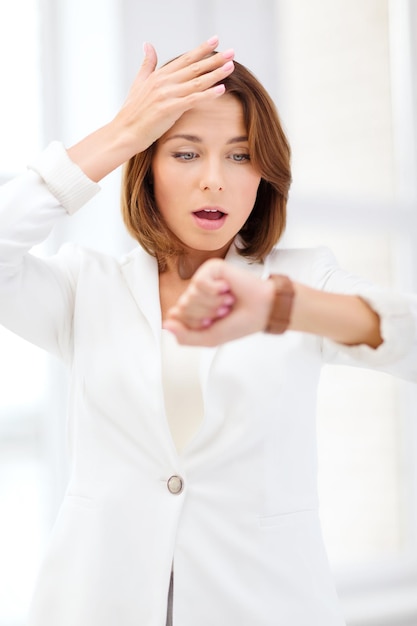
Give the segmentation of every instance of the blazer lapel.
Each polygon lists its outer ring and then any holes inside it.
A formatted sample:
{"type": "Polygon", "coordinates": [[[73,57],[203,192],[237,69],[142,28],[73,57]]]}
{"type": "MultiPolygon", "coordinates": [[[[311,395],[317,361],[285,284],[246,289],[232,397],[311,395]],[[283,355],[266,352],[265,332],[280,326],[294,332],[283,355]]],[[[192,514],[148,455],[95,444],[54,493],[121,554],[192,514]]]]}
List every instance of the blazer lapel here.
{"type": "MultiPolygon", "coordinates": [[[[160,340],[162,323],[159,294],[159,286],[158,267],[156,259],[150,255],[139,246],[125,258],[121,265],[123,274],[130,290],[137,304],[147,321],[157,344],[160,345],[160,340]]],[[[239,237],[233,242],[224,260],[229,263],[256,274],[260,277],[265,277],[265,264],[258,262],[252,262],[238,253],[239,237]]],[[[213,348],[204,348],[202,352],[200,372],[200,377],[203,393],[205,395],[211,368],[216,357],[221,351],[221,346],[213,348]]]]}
{"type": "Polygon", "coordinates": [[[137,304],[147,321],[158,345],[160,341],[162,323],[159,293],[159,280],[157,260],[140,247],[138,247],[126,257],[125,261],[120,265],[127,284],[137,304]]]}

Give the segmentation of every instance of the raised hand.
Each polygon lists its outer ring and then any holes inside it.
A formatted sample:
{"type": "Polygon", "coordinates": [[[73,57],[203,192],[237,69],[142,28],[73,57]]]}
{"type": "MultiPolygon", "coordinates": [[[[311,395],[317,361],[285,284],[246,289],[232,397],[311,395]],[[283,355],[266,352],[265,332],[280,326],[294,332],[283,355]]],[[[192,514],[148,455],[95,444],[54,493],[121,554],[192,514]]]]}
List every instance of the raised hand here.
{"type": "Polygon", "coordinates": [[[157,58],[156,52],[151,44],[144,44],[145,57],[142,65],[132,85],[125,103],[115,119],[122,131],[130,136],[133,154],[144,150],[169,129],[185,111],[202,102],[211,100],[223,94],[225,89],[223,85],[214,85],[223,79],[233,71],[233,61],[234,51],[230,50],[209,56],[218,43],[218,37],[213,37],[192,51],[184,54],[160,68],[156,70],[157,58]]]}
{"type": "Polygon", "coordinates": [[[213,37],[193,50],[182,55],[173,61],[156,70],[157,58],[156,52],[151,44],[145,44],[145,58],[122,107],[113,120],[84,139],[68,150],[70,158],[94,181],[98,181],[136,154],[144,150],[169,129],[183,113],[199,103],[217,98],[223,94],[226,88],[220,82],[233,71],[233,50],[212,54],[218,43],[218,37],[213,37]]]}
{"type": "Polygon", "coordinates": [[[205,262],[196,272],[189,285],[174,307],[169,310],[163,327],[174,333],[180,344],[213,346],[262,330],[266,327],[273,296],[273,287],[271,283],[253,275],[250,271],[237,268],[221,259],[213,259],[205,262]]]}
{"type": "MultiPolygon", "coordinates": [[[[163,326],[174,333],[179,343],[192,345],[213,346],[256,332],[265,330],[274,300],[274,283],[269,280],[263,280],[249,271],[234,266],[221,259],[211,259],[203,264],[194,275],[189,285],[176,304],[169,312],[163,326]],[[234,298],[228,303],[225,296],[234,298]]],[[[374,349],[382,343],[379,315],[359,296],[325,292],[294,282],[295,297],[288,329],[309,333],[325,337],[346,345],[366,344],[374,349]]]]}

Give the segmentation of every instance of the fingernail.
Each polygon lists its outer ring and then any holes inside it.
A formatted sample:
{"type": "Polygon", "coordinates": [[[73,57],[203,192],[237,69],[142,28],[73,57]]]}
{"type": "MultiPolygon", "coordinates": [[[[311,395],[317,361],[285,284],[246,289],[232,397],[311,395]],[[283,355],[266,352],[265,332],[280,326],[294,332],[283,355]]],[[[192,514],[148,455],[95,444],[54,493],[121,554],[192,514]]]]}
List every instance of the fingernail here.
{"type": "Polygon", "coordinates": [[[222,306],[217,309],[217,313],[216,311],[218,317],[222,317],[229,313],[230,309],[228,306],[222,306]]]}
{"type": "Polygon", "coordinates": [[[210,326],[212,322],[211,318],[204,318],[201,322],[201,326],[206,328],[206,327],[210,326]]]}
{"type": "Polygon", "coordinates": [[[224,64],[222,68],[224,72],[227,72],[234,68],[234,65],[232,61],[228,61],[228,62],[224,64]]]}
{"type": "Polygon", "coordinates": [[[229,49],[223,52],[222,51],[222,56],[226,59],[230,59],[234,57],[235,56],[235,52],[234,49],[229,49]]]}
{"type": "Polygon", "coordinates": [[[147,54],[148,45],[147,42],[143,42],[143,50],[145,57],[147,54]]]}
{"type": "Polygon", "coordinates": [[[223,299],[223,305],[226,306],[232,306],[230,305],[234,304],[234,299],[233,295],[229,294],[230,295],[226,295],[223,299]]]}
{"type": "Polygon", "coordinates": [[[208,39],[207,42],[209,45],[214,47],[218,44],[219,40],[218,36],[216,35],[208,39]]]}
{"type": "Polygon", "coordinates": [[[224,93],[226,89],[224,85],[222,84],[218,85],[217,85],[213,88],[214,92],[215,93],[219,94],[223,94],[224,93]]]}

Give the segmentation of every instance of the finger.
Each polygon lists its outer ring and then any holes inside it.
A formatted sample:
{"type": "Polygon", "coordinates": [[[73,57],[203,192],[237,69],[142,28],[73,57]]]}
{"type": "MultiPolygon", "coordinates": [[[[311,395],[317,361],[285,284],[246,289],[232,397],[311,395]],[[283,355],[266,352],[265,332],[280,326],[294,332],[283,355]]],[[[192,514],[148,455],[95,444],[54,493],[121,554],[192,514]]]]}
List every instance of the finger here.
{"type": "Polygon", "coordinates": [[[207,328],[217,317],[217,311],[219,307],[217,309],[199,306],[183,307],[178,303],[167,311],[166,321],[174,320],[179,322],[189,329],[193,329],[197,330],[203,328],[207,328]]]}
{"type": "Polygon", "coordinates": [[[232,307],[228,305],[221,305],[216,311],[216,317],[219,318],[224,317],[230,313],[232,309],[232,307]]]}
{"type": "Polygon", "coordinates": [[[176,71],[182,68],[187,67],[203,59],[213,53],[219,42],[219,38],[215,35],[192,50],[188,51],[166,64],[163,69],[176,71]]]}
{"type": "Polygon", "coordinates": [[[217,345],[217,340],[208,334],[209,330],[191,330],[176,320],[164,321],[163,328],[173,333],[175,336],[179,344],[183,345],[198,346],[204,346],[208,347],[217,345]]]}
{"type": "Polygon", "coordinates": [[[204,262],[198,269],[195,274],[195,277],[205,277],[217,282],[224,281],[224,283],[228,283],[225,277],[225,267],[227,264],[225,260],[220,258],[213,258],[204,262]]]}
{"type": "Polygon", "coordinates": [[[173,306],[168,310],[166,320],[176,320],[181,322],[181,323],[189,328],[194,328],[196,329],[201,327],[201,320],[205,318],[209,317],[209,315],[202,311],[200,313],[194,310],[191,312],[177,303],[177,305],[173,306]]]}
{"type": "MultiPolygon", "coordinates": [[[[175,85],[182,84],[204,75],[205,76],[214,71],[229,63],[228,68],[225,72],[229,71],[233,71],[233,66],[230,66],[230,62],[234,57],[234,50],[230,49],[220,52],[214,54],[214,49],[218,42],[218,38],[214,37],[199,46],[193,50],[185,53],[164,65],[159,71],[162,76],[169,77],[175,85]]],[[[222,73],[218,73],[212,76],[210,86],[225,77],[222,73]]]]}
{"type": "Polygon", "coordinates": [[[204,318],[214,318],[222,316],[229,311],[234,303],[234,297],[230,294],[208,298],[203,296],[197,299],[186,295],[181,296],[174,308],[169,311],[169,317],[174,317],[183,321],[188,326],[195,327],[199,327],[204,318]]]}
{"type": "Polygon", "coordinates": [[[199,330],[203,328],[207,328],[212,322],[215,316],[210,316],[206,314],[203,316],[197,316],[197,317],[186,315],[179,314],[174,312],[174,313],[168,315],[167,321],[173,321],[181,323],[184,327],[190,330],[199,330]]]}
{"type": "Polygon", "coordinates": [[[229,49],[221,52],[216,52],[209,55],[200,60],[189,63],[179,68],[172,68],[169,63],[164,69],[166,73],[173,73],[176,79],[183,81],[191,80],[207,74],[220,68],[226,64],[233,61],[235,53],[233,49],[229,49]]]}
{"type": "Polygon", "coordinates": [[[221,65],[204,73],[201,72],[200,65],[198,71],[183,71],[172,77],[175,82],[173,84],[176,96],[183,98],[191,96],[190,101],[194,104],[193,98],[212,89],[211,93],[205,95],[211,95],[215,96],[224,93],[225,89],[222,83],[234,70],[234,65],[233,61],[227,61],[221,60],[221,65]]]}
{"type": "Polygon", "coordinates": [[[154,72],[157,64],[157,55],[154,47],[149,43],[145,42],[143,45],[144,54],[144,58],[141,66],[139,70],[138,75],[144,80],[154,72]]]}
{"type": "Polygon", "coordinates": [[[214,302],[217,297],[218,302],[223,299],[230,299],[231,294],[229,285],[225,280],[213,278],[205,273],[197,274],[192,278],[192,283],[180,299],[181,300],[185,301],[187,296],[195,300],[198,299],[203,302],[214,302]]]}
{"type": "Polygon", "coordinates": [[[184,345],[213,347],[224,343],[232,339],[236,338],[231,330],[227,320],[220,320],[210,324],[206,327],[198,329],[190,329],[177,320],[170,320],[164,328],[172,332],[175,336],[179,344],[184,345]]]}
{"type": "Polygon", "coordinates": [[[173,321],[180,322],[183,326],[189,330],[201,330],[207,328],[219,320],[228,316],[232,312],[233,308],[231,305],[223,304],[211,310],[206,309],[198,311],[193,311],[192,314],[187,311],[182,310],[182,308],[177,306],[170,309],[167,315],[166,321],[173,321]]]}

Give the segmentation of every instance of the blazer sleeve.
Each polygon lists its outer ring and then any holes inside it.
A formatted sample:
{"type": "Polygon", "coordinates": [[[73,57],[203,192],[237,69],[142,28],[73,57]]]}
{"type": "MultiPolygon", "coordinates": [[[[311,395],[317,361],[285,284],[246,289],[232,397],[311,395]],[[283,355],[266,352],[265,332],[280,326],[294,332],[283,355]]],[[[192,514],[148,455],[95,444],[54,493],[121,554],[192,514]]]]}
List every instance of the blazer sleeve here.
{"type": "Polygon", "coordinates": [[[30,252],[34,246],[43,242],[50,233],[55,224],[74,212],[84,204],[99,190],[99,186],[88,179],[77,165],[70,160],[64,147],[59,142],[53,142],[29,167],[28,171],[0,188],[0,323],[23,338],[64,359],[68,356],[72,338],[72,322],[74,303],[76,269],[73,260],[72,247],[65,246],[60,254],[43,260],[30,252]]]}
{"type": "Polygon", "coordinates": [[[340,269],[332,253],[327,248],[320,248],[317,252],[314,268],[314,284],[317,288],[331,292],[358,295],[379,315],[383,342],[376,350],[366,345],[348,346],[323,338],[322,343],[323,356],[326,362],[354,365],[375,369],[417,382],[417,296],[413,294],[403,294],[380,288],[365,280],[340,269]]]}

